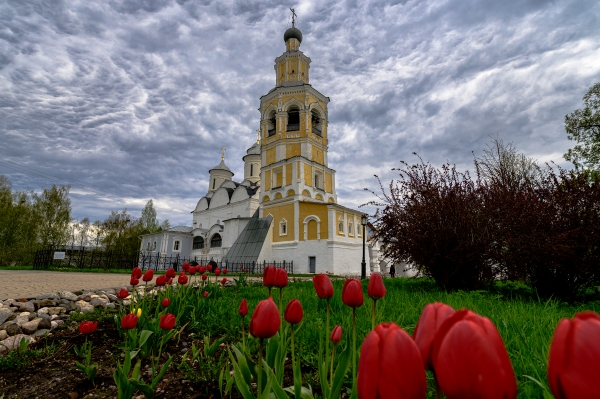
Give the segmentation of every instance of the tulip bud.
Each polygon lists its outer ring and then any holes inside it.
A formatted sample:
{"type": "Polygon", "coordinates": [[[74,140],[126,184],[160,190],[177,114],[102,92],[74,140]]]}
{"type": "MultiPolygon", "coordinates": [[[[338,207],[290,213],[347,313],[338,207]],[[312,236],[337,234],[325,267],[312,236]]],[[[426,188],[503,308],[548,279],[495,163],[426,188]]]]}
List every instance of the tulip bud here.
{"type": "Polygon", "coordinates": [[[178,283],[184,285],[188,283],[188,277],[184,274],[180,274],[178,278],[178,283]]]}
{"type": "Polygon", "coordinates": [[[274,286],[275,286],[275,280],[276,270],[275,266],[267,266],[264,268],[263,277],[263,282],[264,286],[270,288],[274,286]]]}
{"type": "Polygon", "coordinates": [[[176,323],[176,317],[172,314],[168,313],[160,317],[160,319],[159,328],[165,330],[169,330],[173,329],[176,323]]]}
{"type": "Polygon", "coordinates": [[[245,317],[248,313],[248,307],[247,302],[245,298],[243,298],[240,304],[239,310],[238,312],[240,316],[245,317]]]}
{"type": "Polygon", "coordinates": [[[213,269],[213,267],[210,263],[207,267],[207,269],[210,273],[213,269]]]}
{"type": "Polygon", "coordinates": [[[372,273],[369,280],[368,289],[368,295],[374,300],[382,299],[386,293],[386,289],[384,285],[382,277],[380,273],[372,273]]]}
{"type": "Polygon", "coordinates": [[[202,280],[205,280],[203,281],[207,280],[207,275],[206,274],[202,274],[202,280]]]}
{"type": "Polygon", "coordinates": [[[273,337],[278,331],[280,327],[281,321],[277,306],[271,297],[260,302],[254,310],[249,327],[250,334],[255,337],[264,339],[273,337]]]}
{"type": "Polygon", "coordinates": [[[189,270],[190,264],[190,263],[186,261],[182,265],[182,269],[187,272],[189,270]]]}
{"type": "Polygon", "coordinates": [[[132,271],[131,277],[134,278],[138,279],[142,277],[142,272],[141,268],[137,267],[135,267],[132,271]]]}
{"type": "Polygon", "coordinates": [[[342,335],[342,330],[341,326],[337,325],[336,325],[332,331],[330,337],[330,341],[335,344],[339,343],[341,341],[342,335]]]}
{"type": "Polygon", "coordinates": [[[345,305],[354,308],[362,306],[364,299],[362,289],[362,285],[359,280],[355,279],[347,279],[344,284],[342,291],[342,299],[345,305]]]}
{"type": "Polygon", "coordinates": [[[589,311],[576,314],[572,319],[562,319],[557,326],[550,346],[548,366],[548,381],[555,399],[596,398],[600,397],[600,369],[598,361],[600,357],[600,314],[589,311]]]}
{"type": "Polygon", "coordinates": [[[283,288],[287,286],[288,284],[288,275],[286,270],[282,268],[277,268],[275,272],[274,286],[278,288],[283,288]]]}
{"type": "Polygon", "coordinates": [[[227,278],[223,278],[221,281],[221,284],[224,285],[226,284],[227,280],[227,278]]]}
{"type": "Polygon", "coordinates": [[[98,324],[97,320],[96,322],[88,321],[84,321],[80,323],[79,327],[80,333],[84,335],[92,333],[96,330],[98,324]]]}
{"type": "Polygon", "coordinates": [[[334,293],[333,286],[331,280],[328,275],[324,274],[318,274],[313,277],[313,281],[314,287],[318,297],[321,299],[328,299],[333,297],[334,293]]]}
{"type": "Polygon", "coordinates": [[[137,311],[137,316],[138,318],[141,317],[142,313],[142,309],[140,308],[138,308],[137,311]]]}
{"type": "Polygon", "coordinates": [[[360,354],[358,379],[357,386],[358,397],[362,399],[425,398],[427,389],[426,375],[421,356],[418,349],[409,335],[394,323],[382,323],[367,335],[363,342],[360,354]]]}
{"type": "Polygon", "coordinates": [[[116,297],[120,299],[126,299],[129,294],[128,290],[124,288],[121,288],[119,292],[116,293],[116,297]]]}
{"type": "Polygon", "coordinates": [[[430,356],[438,384],[448,399],[469,399],[473,398],[508,399],[516,399],[517,391],[515,375],[503,342],[498,331],[491,321],[468,310],[464,309],[457,312],[446,320],[440,327],[434,338],[430,356]]]}
{"type": "Polygon", "coordinates": [[[152,280],[153,278],[154,271],[152,270],[148,270],[144,273],[143,277],[143,281],[147,282],[152,280]]]}
{"type": "Polygon", "coordinates": [[[453,315],[455,311],[453,308],[445,304],[436,301],[435,303],[426,305],[422,312],[413,334],[413,338],[422,356],[425,366],[432,369],[431,352],[431,348],[435,335],[444,321],[453,315]]]}
{"type": "Polygon", "coordinates": [[[176,275],[174,268],[171,267],[166,271],[165,276],[168,278],[174,278],[176,275]]]}
{"type": "Polygon", "coordinates": [[[227,270],[225,267],[222,271],[222,274],[225,275],[227,274],[227,270]]]}
{"type": "Polygon", "coordinates": [[[293,299],[287,304],[284,314],[284,318],[288,323],[293,324],[299,324],[303,317],[303,311],[302,306],[299,300],[293,299]]]}
{"type": "Polygon", "coordinates": [[[210,294],[206,291],[203,293],[204,297],[208,297],[209,295],[210,294]]]}
{"type": "Polygon", "coordinates": [[[124,329],[128,329],[126,330],[132,329],[136,327],[138,321],[138,317],[134,314],[128,314],[124,315],[121,321],[121,328],[124,329]]]}
{"type": "Polygon", "coordinates": [[[173,281],[173,278],[169,278],[167,281],[167,285],[172,285],[173,281]]]}
{"type": "Polygon", "coordinates": [[[170,299],[168,298],[164,298],[161,302],[161,306],[165,308],[167,308],[170,304],[170,299]]]}
{"type": "Polygon", "coordinates": [[[135,286],[139,284],[139,280],[135,277],[131,277],[130,281],[130,285],[135,286]]]}
{"type": "Polygon", "coordinates": [[[219,276],[221,272],[220,268],[217,267],[214,272],[216,276],[219,276]]]}
{"type": "Polygon", "coordinates": [[[189,274],[191,275],[195,275],[196,273],[196,267],[192,266],[190,266],[188,270],[189,274]]]}
{"type": "Polygon", "coordinates": [[[166,275],[160,275],[162,276],[158,276],[155,281],[155,285],[159,287],[164,286],[165,286],[167,282],[167,278],[166,275]]]}
{"type": "Polygon", "coordinates": [[[207,270],[208,269],[204,266],[202,266],[198,269],[198,273],[200,274],[204,274],[207,270]]]}

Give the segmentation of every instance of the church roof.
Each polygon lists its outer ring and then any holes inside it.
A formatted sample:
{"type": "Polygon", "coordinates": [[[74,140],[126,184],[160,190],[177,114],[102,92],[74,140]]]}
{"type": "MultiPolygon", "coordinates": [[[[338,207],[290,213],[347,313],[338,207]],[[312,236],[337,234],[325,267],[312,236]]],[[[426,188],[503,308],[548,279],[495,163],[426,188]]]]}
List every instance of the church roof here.
{"type": "Polygon", "coordinates": [[[175,226],[168,229],[163,230],[163,231],[170,232],[189,233],[191,233],[193,229],[192,227],[186,226],[175,226]]]}
{"type": "Polygon", "coordinates": [[[229,168],[225,165],[224,160],[220,160],[222,161],[216,166],[209,170],[209,174],[212,170],[224,170],[229,172],[233,174],[229,168]]]}
{"type": "Polygon", "coordinates": [[[247,154],[250,155],[260,155],[261,153],[260,144],[257,142],[256,142],[247,150],[247,154]]]}
{"type": "Polygon", "coordinates": [[[257,209],[251,219],[242,231],[227,253],[224,259],[228,262],[239,263],[245,263],[256,262],[260,253],[272,221],[271,214],[264,218],[259,218],[259,209],[257,209]]]}

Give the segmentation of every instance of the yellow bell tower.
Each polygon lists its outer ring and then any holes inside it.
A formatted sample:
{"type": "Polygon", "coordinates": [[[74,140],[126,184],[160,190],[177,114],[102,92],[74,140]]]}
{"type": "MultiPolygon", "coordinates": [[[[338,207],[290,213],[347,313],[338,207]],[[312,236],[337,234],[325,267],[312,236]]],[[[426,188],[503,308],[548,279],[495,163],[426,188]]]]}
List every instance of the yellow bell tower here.
{"type": "Polygon", "coordinates": [[[292,27],[285,31],[284,36],[286,51],[275,60],[276,86],[260,99],[261,125],[260,123],[262,164],[261,173],[262,203],[271,205],[273,201],[283,201],[287,199],[307,200],[322,203],[338,203],[335,191],[335,171],[329,168],[327,156],[328,146],[328,98],[313,88],[309,82],[309,72],[311,60],[299,48],[302,41],[302,33],[295,25],[295,16],[293,12],[292,27]]]}

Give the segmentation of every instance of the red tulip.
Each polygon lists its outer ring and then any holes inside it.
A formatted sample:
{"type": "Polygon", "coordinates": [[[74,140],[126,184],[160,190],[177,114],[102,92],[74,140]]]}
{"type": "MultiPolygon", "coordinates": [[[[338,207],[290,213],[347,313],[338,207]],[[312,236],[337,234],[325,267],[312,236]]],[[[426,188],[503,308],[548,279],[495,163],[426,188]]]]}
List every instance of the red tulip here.
{"type": "Polygon", "coordinates": [[[167,282],[167,278],[166,275],[161,275],[156,278],[155,285],[160,287],[161,286],[165,286],[167,282]]]}
{"type": "Polygon", "coordinates": [[[278,332],[281,322],[278,307],[270,296],[269,298],[260,302],[254,310],[249,327],[250,334],[255,337],[263,339],[273,337],[278,332]]]}
{"type": "Polygon", "coordinates": [[[184,271],[188,271],[188,270],[190,266],[189,262],[185,261],[187,262],[185,262],[182,264],[182,268],[184,271]]]}
{"type": "Polygon", "coordinates": [[[116,297],[120,299],[126,299],[129,294],[128,290],[124,288],[121,288],[119,292],[116,293],[116,297]]]}
{"type": "Polygon", "coordinates": [[[84,321],[80,323],[79,327],[80,333],[84,335],[92,333],[96,330],[98,324],[97,320],[96,322],[88,321],[84,321]]]}
{"type": "Polygon", "coordinates": [[[360,354],[358,380],[357,386],[358,398],[367,399],[425,398],[427,389],[426,375],[421,356],[418,349],[409,335],[394,323],[381,323],[367,335],[363,342],[360,354]]]}
{"type": "Polygon", "coordinates": [[[196,267],[192,266],[190,266],[188,270],[189,274],[191,275],[195,275],[197,270],[196,271],[196,267]]]}
{"type": "Polygon", "coordinates": [[[426,305],[422,312],[413,334],[413,338],[420,351],[425,367],[432,368],[431,353],[431,348],[435,335],[444,321],[453,315],[455,311],[453,308],[445,304],[436,301],[435,303],[426,305]]]}
{"type": "Polygon", "coordinates": [[[226,284],[227,280],[227,278],[223,278],[221,281],[221,284],[224,285],[226,284]]]}
{"type": "Polygon", "coordinates": [[[170,267],[166,272],[165,276],[168,278],[174,278],[176,275],[174,268],[170,267]]]}
{"type": "Polygon", "coordinates": [[[275,280],[276,270],[275,266],[267,266],[264,268],[263,277],[263,282],[264,286],[270,288],[274,286],[275,286],[275,280]]]}
{"type": "Polygon", "coordinates": [[[217,267],[214,272],[216,276],[219,276],[221,272],[220,268],[217,267]]]}
{"type": "Polygon", "coordinates": [[[207,269],[210,273],[212,271],[213,267],[210,263],[207,267],[207,269]]]}
{"type": "Polygon", "coordinates": [[[341,326],[337,325],[336,325],[332,331],[330,337],[330,341],[335,344],[339,343],[341,341],[342,335],[342,330],[341,326]]]}
{"type": "Polygon", "coordinates": [[[515,375],[501,336],[491,321],[466,309],[462,309],[447,319],[440,327],[434,338],[430,355],[438,384],[448,399],[468,399],[472,398],[501,399],[516,399],[517,391],[515,375]]]}
{"type": "Polygon", "coordinates": [[[314,287],[318,297],[321,299],[328,299],[333,297],[334,293],[333,286],[331,280],[328,275],[324,274],[318,274],[313,277],[313,281],[314,287]]]}
{"type": "Polygon", "coordinates": [[[142,276],[142,272],[141,268],[137,267],[135,267],[132,271],[132,272],[131,276],[136,278],[137,279],[141,278],[142,276]]]}
{"type": "Polygon", "coordinates": [[[144,273],[143,277],[143,281],[147,282],[152,280],[153,278],[154,271],[152,270],[148,270],[144,273]]]}
{"type": "Polygon", "coordinates": [[[548,380],[552,393],[556,399],[590,398],[600,398],[600,314],[589,311],[576,314],[572,319],[562,319],[556,327],[550,347],[548,366],[548,380]]]}
{"type": "Polygon", "coordinates": [[[135,286],[139,284],[139,279],[136,279],[138,278],[132,276],[130,280],[130,285],[135,286]]]}
{"type": "Polygon", "coordinates": [[[164,298],[161,302],[161,306],[165,308],[166,308],[170,305],[170,301],[171,302],[169,298],[164,298]]]}
{"type": "Polygon", "coordinates": [[[172,285],[173,281],[173,278],[169,278],[167,281],[167,285],[172,285]]]}
{"type": "Polygon", "coordinates": [[[284,312],[284,318],[288,323],[293,324],[299,324],[303,317],[303,311],[301,303],[298,299],[293,299],[288,303],[284,312]]]}
{"type": "Polygon", "coordinates": [[[347,279],[344,284],[342,291],[342,299],[345,305],[354,308],[362,306],[364,299],[362,290],[362,286],[359,280],[355,279],[347,279]]]}
{"type": "Polygon", "coordinates": [[[202,274],[202,280],[207,280],[207,275],[206,274],[202,274]]]}
{"type": "Polygon", "coordinates": [[[176,321],[176,316],[172,314],[168,313],[160,317],[160,319],[159,328],[165,330],[170,330],[174,328],[176,321]]]}
{"type": "Polygon", "coordinates": [[[240,316],[245,317],[248,313],[248,307],[247,302],[245,298],[243,298],[240,304],[240,306],[238,312],[240,316]]]}
{"type": "Polygon", "coordinates": [[[184,274],[183,273],[179,275],[178,279],[178,283],[184,285],[188,283],[188,277],[184,274]]]}
{"type": "Polygon", "coordinates": [[[132,329],[136,327],[138,321],[138,317],[135,315],[130,313],[123,316],[121,322],[121,328],[124,329],[128,329],[126,330],[132,329]]]}
{"type": "Polygon", "coordinates": [[[210,294],[206,291],[203,293],[204,297],[208,297],[209,295],[210,294]]]}
{"type": "Polygon", "coordinates": [[[222,271],[222,272],[225,276],[227,274],[227,270],[225,267],[222,271]]]}
{"type": "Polygon", "coordinates": [[[206,266],[202,266],[198,269],[198,273],[203,274],[207,271],[207,270],[206,266]]]}
{"type": "Polygon", "coordinates": [[[384,297],[386,293],[386,289],[384,285],[382,277],[380,273],[371,273],[368,286],[368,295],[374,300],[378,300],[384,297]]]}
{"type": "Polygon", "coordinates": [[[288,275],[285,269],[281,268],[277,268],[275,273],[274,286],[278,288],[283,288],[287,286],[288,284],[288,275]]]}

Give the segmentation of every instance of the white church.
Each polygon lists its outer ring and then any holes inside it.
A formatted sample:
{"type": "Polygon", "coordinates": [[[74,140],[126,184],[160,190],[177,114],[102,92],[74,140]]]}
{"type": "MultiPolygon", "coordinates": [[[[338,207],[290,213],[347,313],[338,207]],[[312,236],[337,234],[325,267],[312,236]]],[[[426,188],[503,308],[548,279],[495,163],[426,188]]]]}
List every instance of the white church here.
{"type": "MultiPolygon", "coordinates": [[[[292,21],[292,27],[284,32],[285,52],[275,59],[276,86],[260,98],[260,126],[256,143],[249,148],[242,160],[244,164],[244,175],[241,183],[233,180],[234,173],[225,163],[225,154],[223,149],[220,163],[209,170],[208,191],[198,202],[192,213],[192,227],[181,226],[142,236],[141,251],[166,257],[175,255],[200,262],[209,260],[245,263],[293,262],[294,273],[332,273],[340,275],[360,274],[363,246],[362,212],[339,204],[335,187],[335,171],[328,165],[328,107],[329,99],[309,84],[309,72],[311,61],[299,48],[302,41],[302,34],[292,21]]],[[[379,257],[378,245],[367,238],[366,262],[368,275],[371,271],[378,271],[385,262],[379,257]]]]}

